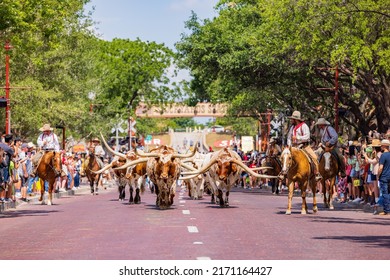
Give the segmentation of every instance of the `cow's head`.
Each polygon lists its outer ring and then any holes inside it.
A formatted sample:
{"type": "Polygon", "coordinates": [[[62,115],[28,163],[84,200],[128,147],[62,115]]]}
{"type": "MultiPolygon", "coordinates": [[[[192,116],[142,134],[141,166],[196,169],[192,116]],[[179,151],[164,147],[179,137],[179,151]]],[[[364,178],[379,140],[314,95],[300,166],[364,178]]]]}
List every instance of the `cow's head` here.
{"type": "Polygon", "coordinates": [[[216,173],[219,179],[222,181],[226,180],[230,174],[236,174],[237,170],[238,170],[237,167],[236,163],[234,163],[234,159],[229,156],[224,155],[217,159],[216,164],[217,165],[216,169],[216,173]]]}
{"type": "Polygon", "coordinates": [[[174,158],[173,154],[165,153],[167,154],[162,154],[158,157],[156,159],[156,172],[158,175],[160,179],[166,180],[170,177],[174,177],[178,170],[179,166],[178,161],[174,158]]]}

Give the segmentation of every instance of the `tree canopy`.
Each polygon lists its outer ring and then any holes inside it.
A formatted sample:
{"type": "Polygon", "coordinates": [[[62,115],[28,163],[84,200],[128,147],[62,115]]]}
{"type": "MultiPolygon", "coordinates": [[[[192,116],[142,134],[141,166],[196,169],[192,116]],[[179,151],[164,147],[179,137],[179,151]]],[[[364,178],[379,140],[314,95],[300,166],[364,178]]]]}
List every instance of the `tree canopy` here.
{"type": "Polygon", "coordinates": [[[296,109],[302,111],[307,118],[316,118],[324,116],[332,120],[334,116],[335,77],[336,67],[339,73],[338,82],[338,94],[341,110],[340,115],[344,123],[365,134],[373,127],[384,133],[390,126],[390,96],[389,83],[390,79],[389,46],[389,6],[386,0],[379,1],[361,0],[348,1],[294,0],[241,0],[239,1],[220,1],[217,7],[220,11],[219,16],[211,20],[200,21],[195,14],[185,23],[191,34],[184,34],[176,46],[186,66],[190,69],[194,79],[190,84],[196,98],[212,100],[229,100],[233,105],[232,110],[234,114],[246,113],[257,114],[271,108],[282,111],[296,109]]]}
{"type": "MultiPolygon", "coordinates": [[[[200,20],[194,12],[185,24],[189,31],[176,45],[177,53],[162,44],[117,38],[111,41],[102,40],[93,30],[94,24],[88,11],[84,10],[89,0],[2,0],[0,4],[0,42],[12,44],[12,50],[0,49],[0,56],[9,55],[11,71],[11,125],[13,133],[34,141],[39,128],[47,122],[54,126],[65,126],[68,134],[78,139],[98,135],[99,130],[108,134],[116,123],[133,115],[138,102],[163,104],[179,99],[193,105],[200,101],[227,102],[231,105],[229,112],[235,124],[233,128],[238,134],[256,130],[256,122],[238,121],[237,116],[257,117],[268,109],[282,112],[300,110],[309,119],[325,117],[332,121],[336,114],[334,103],[337,70],[337,82],[341,123],[344,132],[351,134],[350,127],[365,135],[371,128],[383,132],[390,127],[390,42],[389,29],[390,8],[387,0],[239,0],[233,1],[221,0],[216,7],[220,14],[212,19],[200,20]],[[179,84],[171,81],[179,67],[187,68],[194,79],[179,84]]],[[[191,123],[191,120],[143,120],[137,120],[139,132],[145,134],[191,123]]],[[[5,81],[5,65],[0,63],[0,78],[5,81]]],[[[5,114],[0,114],[0,123],[5,123],[5,114]]]]}

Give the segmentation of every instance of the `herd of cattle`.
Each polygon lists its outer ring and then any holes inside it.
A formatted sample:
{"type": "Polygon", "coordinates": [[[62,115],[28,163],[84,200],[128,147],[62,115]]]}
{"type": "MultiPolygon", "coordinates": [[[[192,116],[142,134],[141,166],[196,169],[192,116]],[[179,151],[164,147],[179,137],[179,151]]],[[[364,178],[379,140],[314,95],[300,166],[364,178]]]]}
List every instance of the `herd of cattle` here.
{"type": "Polygon", "coordinates": [[[157,196],[155,205],[161,209],[167,209],[173,204],[174,200],[177,181],[180,180],[186,184],[190,196],[194,199],[201,198],[206,189],[210,190],[213,203],[219,203],[220,207],[229,206],[229,192],[239,179],[242,171],[246,171],[250,175],[260,178],[275,178],[275,176],[266,175],[256,172],[267,167],[263,167],[251,169],[243,162],[241,158],[235,151],[225,148],[215,152],[204,154],[198,152],[196,148],[191,152],[187,154],[180,154],[171,147],[163,145],[147,153],[136,150],[127,152],[126,154],[115,151],[108,145],[102,136],[103,142],[109,152],[115,155],[111,163],[95,173],[100,174],[109,169],[113,170],[118,187],[120,200],[125,199],[125,189],[128,184],[130,192],[129,202],[137,204],[141,202],[140,194],[144,191],[147,177],[153,185],[157,196]]]}

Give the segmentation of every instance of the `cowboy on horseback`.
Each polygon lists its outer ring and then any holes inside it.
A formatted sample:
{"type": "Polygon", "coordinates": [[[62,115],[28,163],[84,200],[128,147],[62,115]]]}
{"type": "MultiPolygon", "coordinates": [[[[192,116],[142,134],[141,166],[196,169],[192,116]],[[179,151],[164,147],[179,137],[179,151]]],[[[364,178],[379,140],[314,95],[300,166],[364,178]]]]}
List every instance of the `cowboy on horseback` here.
{"type": "Polygon", "coordinates": [[[32,177],[36,177],[36,171],[40,161],[46,151],[52,151],[59,152],[60,150],[60,146],[57,135],[53,132],[53,128],[50,127],[50,124],[45,124],[39,129],[42,133],[38,136],[37,143],[39,150],[33,157],[32,160],[32,164],[33,166],[32,171],[30,175],[32,177]]]}
{"type": "Polygon", "coordinates": [[[325,118],[319,118],[315,124],[315,125],[319,127],[322,136],[321,137],[321,141],[320,146],[317,150],[316,152],[321,156],[324,151],[330,149],[331,153],[335,155],[338,161],[339,167],[339,169],[341,177],[345,177],[346,175],[345,160],[337,146],[338,142],[338,134],[336,131],[325,118]]]}
{"type": "Polygon", "coordinates": [[[270,138],[269,144],[266,151],[266,155],[269,156],[278,156],[280,155],[282,151],[280,146],[276,143],[276,139],[273,137],[270,138]]]}
{"type": "MultiPolygon", "coordinates": [[[[92,152],[96,157],[99,167],[102,168],[104,167],[104,160],[105,152],[102,146],[101,147],[100,139],[96,137],[95,137],[89,143],[87,148],[90,154],[92,152]]],[[[90,155],[89,155],[85,161],[83,165],[88,166],[88,162],[90,158],[90,155]]]]}
{"type": "Polygon", "coordinates": [[[287,118],[291,119],[292,124],[289,130],[287,140],[287,145],[290,146],[297,147],[303,150],[308,156],[314,164],[314,172],[316,181],[322,180],[322,176],[319,172],[319,164],[317,156],[311,147],[310,142],[310,129],[301,116],[301,113],[298,111],[294,111],[292,115],[287,118]]]}

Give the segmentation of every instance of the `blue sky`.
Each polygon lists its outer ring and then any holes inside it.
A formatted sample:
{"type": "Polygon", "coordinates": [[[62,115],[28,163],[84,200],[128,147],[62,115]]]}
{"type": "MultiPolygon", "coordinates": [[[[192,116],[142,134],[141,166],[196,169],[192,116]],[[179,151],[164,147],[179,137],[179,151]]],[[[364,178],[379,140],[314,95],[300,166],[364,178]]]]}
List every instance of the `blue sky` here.
{"type": "MultiPolygon", "coordinates": [[[[154,41],[158,43],[163,43],[169,48],[174,49],[174,44],[180,40],[182,33],[188,33],[184,24],[190,17],[192,10],[196,13],[200,19],[212,18],[218,15],[214,8],[219,0],[93,0],[84,8],[91,12],[93,5],[95,8],[92,15],[92,19],[97,22],[95,28],[102,39],[109,41],[116,38],[135,40],[138,38],[143,41],[154,41]]],[[[187,71],[179,71],[178,76],[171,79],[174,81],[186,80],[190,79],[189,75],[187,71]]],[[[194,118],[199,123],[206,123],[210,118],[194,118]]],[[[173,68],[168,70],[173,73],[173,68]]]]}
{"type": "Polygon", "coordinates": [[[174,48],[174,43],[180,41],[180,34],[187,31],[184,26],[184,22],[188,20],[191,14],[191,10],[195,12],[200,19],[211,18],[218,15],[214,8],[219,0],[92,0],[85,8],[90,11],[92,6],[95,6],[95,10],[92,16],[93,19],[98,22],[97,27],[98,34],[100,34],[101,38],[109,41],[115,38],[129,39],[134,40],[138,37],[143,41],[154,41],[158,43],[164,43],[167,47],[174,48]]]}

